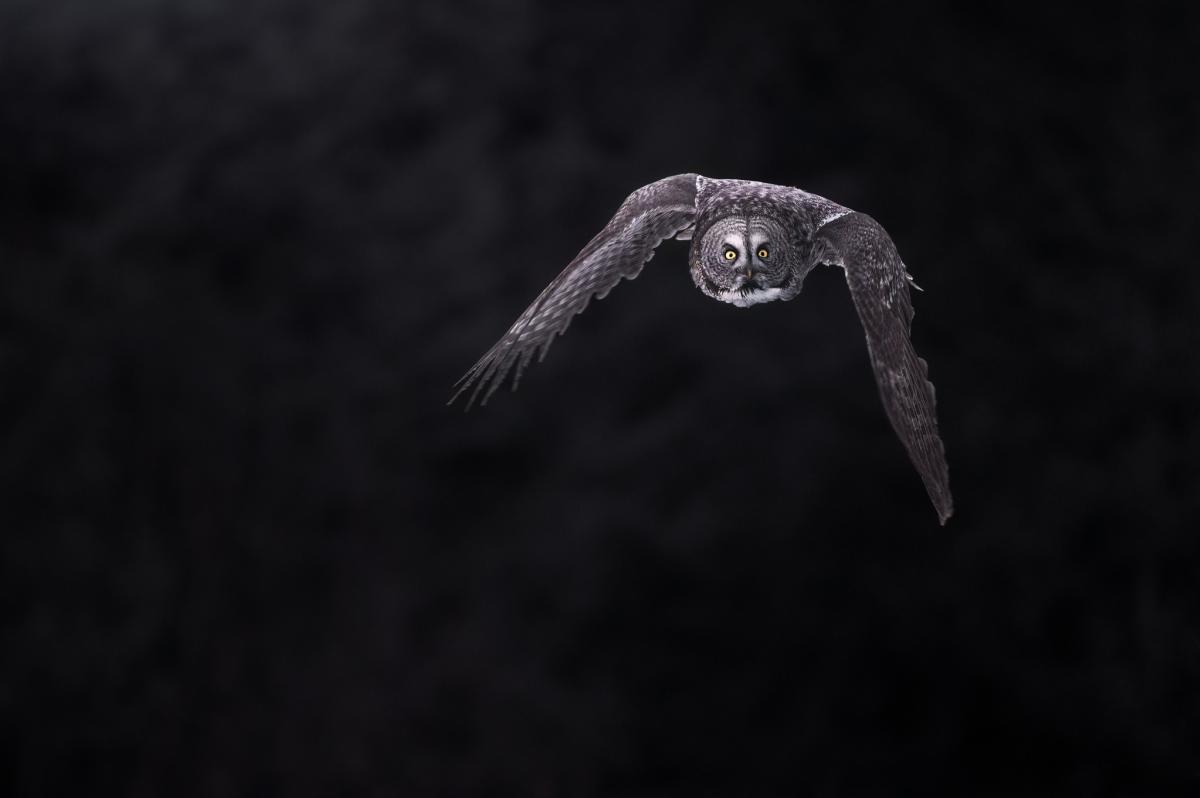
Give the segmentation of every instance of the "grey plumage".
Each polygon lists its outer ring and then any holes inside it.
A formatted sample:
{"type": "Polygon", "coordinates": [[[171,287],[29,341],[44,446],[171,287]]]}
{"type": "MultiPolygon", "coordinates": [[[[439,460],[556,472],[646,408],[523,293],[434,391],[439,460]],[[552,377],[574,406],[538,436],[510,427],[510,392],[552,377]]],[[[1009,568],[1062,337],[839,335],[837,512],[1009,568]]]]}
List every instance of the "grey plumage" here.
{"type": "Polygon", "coordinates": [[[592,297],[604,297],[619,280],[635,278],[660,243],[668,238],[691,239],[689,266],[696,287],[713,298],[742,307],[775,300],[787,301],[799,294],[805,277],[818,263],[842,267],[867,338],[868,350],[886,413],[916,467],[943,524],[953,511],[943,444],[937,430],[934,393],[925,361],[917,356],[910,341],[912,309],[909,287],[911,279],[890,237],[874,219],[799,189],[750,181],[713,179],[686,173],[661,180],[634,191],[622,204],[613,218],[519,317],[502,338],[462,377],[450,402],[473,386],[467,407],[482,393],[483,404],[512,371],[514,389],[534,353],[543,359],[555,336],[564,333],[574,315],[583,311],[592,297]]]}

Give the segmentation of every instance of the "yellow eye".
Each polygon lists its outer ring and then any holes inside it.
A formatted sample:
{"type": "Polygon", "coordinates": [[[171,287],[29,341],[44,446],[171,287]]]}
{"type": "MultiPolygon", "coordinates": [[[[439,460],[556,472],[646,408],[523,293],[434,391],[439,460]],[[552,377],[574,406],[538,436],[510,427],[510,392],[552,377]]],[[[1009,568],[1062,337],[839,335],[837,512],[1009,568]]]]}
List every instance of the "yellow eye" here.
{"type": "Polygon", "coordinates": [[[759,258],[765,259],[769,257],[769,252],[765,247],[759,249],[757,253],[759,258]]]}
{"type": "Polygon", "coordinates": [[[724,254],[725,259],[731,261],[736,259],[737,255],[736,251],[732,249],[727,249],[724,254]]]}

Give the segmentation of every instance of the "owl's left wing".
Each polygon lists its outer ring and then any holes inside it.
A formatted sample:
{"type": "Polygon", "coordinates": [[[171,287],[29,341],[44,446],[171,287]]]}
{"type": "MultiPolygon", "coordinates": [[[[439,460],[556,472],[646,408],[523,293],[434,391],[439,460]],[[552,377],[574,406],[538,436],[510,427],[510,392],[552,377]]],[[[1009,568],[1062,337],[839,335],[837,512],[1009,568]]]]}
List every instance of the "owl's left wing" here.
{"type": "Polygon", "coordinates": [[[685,231],[695,220],[697,174],[682,174],[657,181],[633,192],[622,204],[611,221],[583,249],[520,316],[504,335],[459,381],[449,404],[474,384],[467,410],[482,390],[484,405],[515,365],[513,391],[517,386],[521,374],[536,351],[543,359],[555,336],[565,332],[572,318],[584,310],[592,297],[603,298],[622,278],[634,279],[662,241],[685,231]]]}
{"type": "Polygon", "coordinates": [[[909,290],[910,278],[890,237],[876,221],[865,214],[852,212],[834,219],[818,229],[815,238],[818,259],[826,263],[843,266],[852,297],[866,333],[869,352],[883,403],[893,427],[905,446],[924,483],[943,525],[953,511],[944,447],[937,428],[934,387],[928,379],[926,362],[917,356],[910,339],[910,327],[913,314],[909,290]]]}

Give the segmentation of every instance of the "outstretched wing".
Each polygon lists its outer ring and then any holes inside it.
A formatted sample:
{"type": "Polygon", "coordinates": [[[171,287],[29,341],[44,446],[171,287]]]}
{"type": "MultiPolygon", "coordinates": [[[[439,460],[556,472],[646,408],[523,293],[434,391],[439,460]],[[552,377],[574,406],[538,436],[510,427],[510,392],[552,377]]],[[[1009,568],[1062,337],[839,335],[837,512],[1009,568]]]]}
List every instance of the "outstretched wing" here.
{"type": "Polygon", "coordinates": [[[910,327],[913,314],[909,290],[910,278],[890,237],[874,219],[864,214],[851,212],[825,224],[815,235],[818,246],[825,246],[820,256],[825,263],[843,266],[856,309],[865,329],[869,351],[881,397],[888,416],[922,478],[942,524],[951,516],[953,508],[943,444],[937,429],[934,386],[927,380],[927,363],[917,355],[910,341],[910,327]]]}
{"type": "Polygon", "coordinates": [[[565,332],[572,318],[584,310],[593,296],[603,298],[618,281],[636,277],[661,241],[686,231],[694,221],[697,175],[683,174],[657,181],[633,192],[622,204],[613,218],[542,292],[501,338],[456,384],[457,388],[449,403],[474,384],[474,388],[467,405],[468,410],[482,390],[484,405],[515,364],[514,391],[524,369],[536,351],[542,360],[555,336],[565,332]]]}

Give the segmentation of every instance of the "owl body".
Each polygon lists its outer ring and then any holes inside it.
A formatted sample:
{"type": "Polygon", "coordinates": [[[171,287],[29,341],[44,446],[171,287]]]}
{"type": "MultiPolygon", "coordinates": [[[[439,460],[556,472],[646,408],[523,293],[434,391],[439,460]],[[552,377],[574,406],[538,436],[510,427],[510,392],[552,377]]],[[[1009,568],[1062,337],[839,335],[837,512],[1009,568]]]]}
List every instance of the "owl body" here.
{"type": "Polygon", "coordinates": [[[909,289],[911,279],[890,237],[873,218],[797,188],[752,181],[710,178],[695,174],[682,174],[657,181],[632,192],[609,222],[523,312],[499,341],[465,374],[453,399],[474,384],[470,404],[482,390],[484,404],[511,371],[515,391],[521,374],[534,355],[543,358],[554,338],[566,331],[572,317],[585,309],[592,298],[603,298],[620,280],[636,278],[659,244],[668,239],[691,240],[688,265],[695,287],[718,301],[743,308],[797,297],[807,274],[822,263],[842,268],[866,335],[867,348],[886,413],[921,477],[943,524],[953,511],[943,444],[937,430],[934,393],[925,362],[914,353],[909,334],[913,314],[909,289]]]}
{"type": "Polygon", "coordinates": [[[822,197],[797,189],[753,181],[697,178],[696,220],[691,231],[690,271],[696,286],[710,297],[742,308],[775,300],[788,301],[799,294],[805,277],[817,263],[813,256],[813,235],[823,224],[852,211],[822,197]]]}

